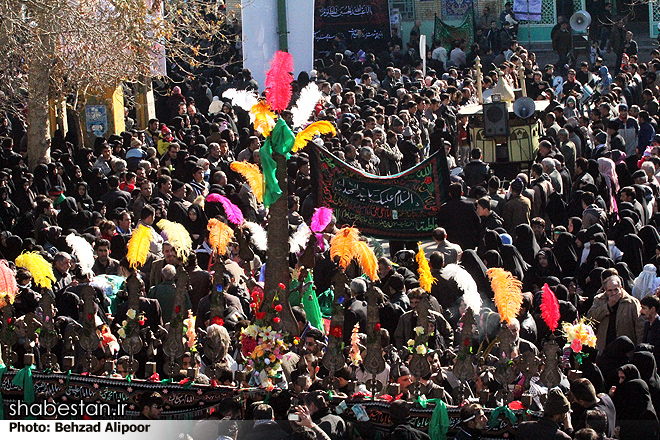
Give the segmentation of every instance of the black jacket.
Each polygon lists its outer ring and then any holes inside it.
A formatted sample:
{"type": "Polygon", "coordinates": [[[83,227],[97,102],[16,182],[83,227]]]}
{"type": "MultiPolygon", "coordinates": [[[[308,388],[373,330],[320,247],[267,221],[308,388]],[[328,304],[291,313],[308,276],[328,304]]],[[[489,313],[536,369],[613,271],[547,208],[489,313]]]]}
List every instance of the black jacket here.
{"type": "Polygon", "coordinates": [[[546,440],[571,440],[570,436],[560,429],[559,425],[549,418],[541,418],[540,420],[521,423],[518,429],[516,438],[523,440],[523,439],[546,440]]]}
{"type": "Polygon", "coordinates": [[[312,421],[318,425],[322,431],[323,431],[329,436],[331,440],[348,440],[348,429],[345,421],[340,417],[331,413],[329,408],[326,407],[315,412],[312,416],[312,421]]]}
{"type": "Polygon", "coordinates": [[[448,240],[459,245],[463,250],[470,249],[474,249],[478,246],[480,237],[480,219],[476,212],[475,205],[464,198],[459,199],[451,199],[440,207],[438,214],[438,225],[445,228],[448,240]]]}

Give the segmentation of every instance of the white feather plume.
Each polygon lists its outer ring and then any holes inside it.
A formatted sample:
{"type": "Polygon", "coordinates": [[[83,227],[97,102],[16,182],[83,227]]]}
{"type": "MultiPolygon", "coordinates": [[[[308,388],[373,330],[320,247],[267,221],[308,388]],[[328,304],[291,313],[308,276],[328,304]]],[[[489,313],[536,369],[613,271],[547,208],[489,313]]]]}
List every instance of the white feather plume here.
{"type": "Polygon", "coordinates": [[[91,244],[84,238],[71,233],[66,238],[66,242],[69,247],[71,247],[74,258],[75,257],[79,264],[83,275],[93,275],[92,270],[95,261],[94,258],[94,250],[91,244]]]}
{"type": "Polygon", "coordinates": [[[249,112],[252,108],[258,101],[256,94],[253,92],[245,90],[239,90],[232,88],[225,91],[222,95],[223,98],[232,99],[232,106],[237,106],[249,112]]]}
{"type": "Polygon", "coordinates": [[[307,123],[318,102],[323,96],[316,83],[312,82],[300,91],[300,96],[296,103],[296,106],[292,108],[293,120],[293,124],[294,128],[303,126],[307,123]]]}
{"type": "Polygon", "coordinates": [[[455,281],[458,287],[463,293],[462,298],[466,305],[472,309],[475,314],[479,313],[482,304],[482,300],[478,292],[478,289],[476,283],[471,275],[463,268],[456,264],[448,264],[442,271],[442,277],[446,279],[451,279],[455,281]]]}
{"type": "Polygon", "coordinates": [[[267,234],[263,227],[256,223],[247,221],[243,224],[249,229],[251,236],[251,241],[258,251],[267,251],[267,234]]]}
{"type": "Polygon", "coordinates": [[[306,247],[312,232],[306,223],[302,222],[299,226],[296,232],[291,236],[289,240],[290,252],[296,254],[304,250],[306,247]]]}

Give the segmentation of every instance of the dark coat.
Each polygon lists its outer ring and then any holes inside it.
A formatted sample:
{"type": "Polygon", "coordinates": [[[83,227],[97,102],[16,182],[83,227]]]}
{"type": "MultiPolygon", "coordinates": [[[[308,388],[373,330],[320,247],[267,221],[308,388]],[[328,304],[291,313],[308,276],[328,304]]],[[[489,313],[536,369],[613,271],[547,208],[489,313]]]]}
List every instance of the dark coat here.
{"type": "Polygon", "coordinates": [[[331,440],[348,440],[348,430],[346,422],[340,417],[331,413],[329,408],[326,407],[315,412],[312,416],[312,421],[318,425],[322,431],[323,431],[329,436],[331,440]]]}
{"type": "Polygon", "coordinates": [[[537,421],[522,422],[519,426],[516,438],[523,440],[528,440],[532,439],[537,440],[571,440],[570,436],[560,429],[559,425],[549,418],[542,418],[537,421]]]}
{"type": "Polygon", "coordinates": [[[478,246],[480,237],[480,219],[476,212],[475,205],[464,198],[459,199],[451,199],[440,207],[438,214],[438,225],[445,228],[448,240],[459,245],[463,250],[468,249],[474,249],[478,246]]]}

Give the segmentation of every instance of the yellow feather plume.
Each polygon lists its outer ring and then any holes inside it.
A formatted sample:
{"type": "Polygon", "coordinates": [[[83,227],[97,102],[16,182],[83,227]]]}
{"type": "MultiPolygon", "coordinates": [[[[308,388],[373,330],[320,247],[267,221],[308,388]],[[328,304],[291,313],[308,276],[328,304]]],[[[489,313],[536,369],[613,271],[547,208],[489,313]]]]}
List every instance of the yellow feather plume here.
{"type": "Polygon", "coordinates": [[[359,232],[357,228],[347,227],[342,229],[331,239],[330,246],[330,255],[333,261],[338,255],[340,259],[339,265],[345,270],[356,255],[357,244],[359,240],[359,232]]]}
{"type": "Polygon", "coordinates": [[[432,276],[429,264],[422,247],[421,243],[418,243],[418,247],[419,249],[416,255],[416,261],[418,265],[418,271],[420,286],[421,288],[430,293],[433,284],[436,280],[436,278],[432,276]]]}
{"type": "Polygon", "coordinates": [[[378,278],[377,272],[378,268],[377,259],[373,251],[366,242],[362,241],[358,241],[355,245],[355,257],[357,260],[364,273],[373,281],[377,280],[378,278]]]}
{"type": "Polygon", "coordinates": [[[263,191],[264,179],[258,165],[244,161],[242,162],[235,161],[230,164],[230,168],[234,171],[242,175],[247,181],[247,182],[259,203],[263,202],[263,191]]]}
{"type": "Polygon", "coordinates": [[[40,287],[50,289],[56,280],[51,264],[42,256],[37,252],[29,252],[21,254],[15,261],[17,266],[26,268],[31,274],[36,285],[40,287]]]}
{"type": "Polygon", "coordinates": [[[140,224],[137,228],[133,230],[131,237],[128,243],[127,254],[126,256],[131,268],[136,269],[145,264],[153,237],[152,234],[152,230],[147,226],[140,224]]]}
{"type": "Polygon", "coordinates": [[[261,100],[250,109],[250,114],[255,130],[259,131],[264,137],[268,137],[271,131],[275,126],[275,114],[270,109],[268,104],[265,100],[261,100]]]}
{"type": "Polygon", "coordinates": [[[234,238],[234,233],[233,229],[217,219],[214,218],[209,220],[208,226],[207,226],[210,233],[209,237],[209,241],[212,246],[220,256],[224,256],[228,243],[234,238]]]}
{"type": "Polygon", "coordinates": [[[522,287],[522,283],[509,272],[501,268],[490,268],[487,272],[491,282],[491,287],[494,293],[494,301],[500,315],[502,321],[509,323],[514,318],[516,318],[521,306],[523,298],[521,293],[522,287]]]}
{"type": "Polygon", "coordinates": [[[334,127],[330,122],[326,121],[318,121],[311,124],[297,134],[292,152],[295,152],[305,147],[308,141],[310,141],[315,135],[320,134],[326,134],[331,133],[333,136],[336,135],[336,131],[334,127]]]}
{"type": "Polygon", "coordinates": [[[179,259],[185,263],[187,260],[189,255],[192,250],[192,240],[188,232],[182,224],[162,219],[156,224],[165,234],[168,240],[175,250],[179,259]]]}

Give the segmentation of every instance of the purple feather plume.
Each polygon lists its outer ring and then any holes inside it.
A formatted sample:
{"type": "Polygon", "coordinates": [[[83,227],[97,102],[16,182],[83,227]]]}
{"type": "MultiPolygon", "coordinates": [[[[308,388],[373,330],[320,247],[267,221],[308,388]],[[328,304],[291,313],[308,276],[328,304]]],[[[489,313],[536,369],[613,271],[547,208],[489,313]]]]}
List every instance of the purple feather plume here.
{"type": "Polygon", "coordinates": [[[328,225],[332,221],[333,209],[325,207],[321,207],[316,209],[314,214],[311,220],[311,230],[314,232],[322,232],[328,225]]]}
{"type": "Polygon", "coordinates": [[[206,201],[209,202],[218,202],[222,204],[226,214],[229,221],[237,225],[241,225],[244,221],[244,216],[240,209],[224,196],[216,193],[212,193],[207,196],[206,201]]]}

